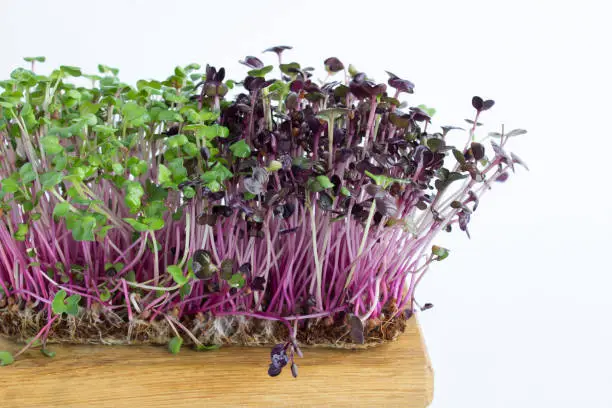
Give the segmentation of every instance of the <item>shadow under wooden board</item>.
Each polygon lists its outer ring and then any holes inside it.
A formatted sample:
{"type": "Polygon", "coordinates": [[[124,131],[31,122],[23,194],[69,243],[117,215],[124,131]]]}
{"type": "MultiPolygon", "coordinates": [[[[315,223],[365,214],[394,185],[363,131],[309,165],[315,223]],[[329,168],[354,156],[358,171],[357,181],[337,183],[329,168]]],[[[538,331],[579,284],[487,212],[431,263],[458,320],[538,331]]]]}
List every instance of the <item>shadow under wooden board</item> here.
{"type": "MultiPolygon", "coordinates": [[[[288,365],[279,376],[271,379],[267,374],[271,348],[225,347],[214,351],[197,353],[186,348],[178,355],[172,355],[163,347],[135,346],[88,346],[48,345],[57,354],[55,358],[46,358],[37,350],[29,350],[10,366],[0,367],[0,407],[122,407],[126,406],[163,407],[258,407],[328,407],[386,407],[423,408],[429,405],[433,397],[433,373],[417,319],[411,318],[405,332],[394,342],[366,350],[340,350],[303,347],[304,358],[295,358],[299,368],[299,378],[293,378],[288,365]]],[[[16,351],[22,346],[0,338],[0,350],[16,351]]]]}

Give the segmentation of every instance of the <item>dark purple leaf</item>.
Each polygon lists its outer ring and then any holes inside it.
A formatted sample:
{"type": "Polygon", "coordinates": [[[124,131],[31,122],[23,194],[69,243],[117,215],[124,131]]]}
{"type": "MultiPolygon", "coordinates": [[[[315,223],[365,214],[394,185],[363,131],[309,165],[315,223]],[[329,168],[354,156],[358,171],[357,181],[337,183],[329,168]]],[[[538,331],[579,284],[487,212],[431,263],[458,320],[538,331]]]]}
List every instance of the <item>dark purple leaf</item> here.
{"type": "Polygon", "coordinates": [[[342,186],[342,181],[340,177],[338,175],[334,174],[330,179],[331,182],[334,186],[332,190],[333,193],[336,197],[340,192],[340,190],[342,186]]]}
{"type": "Polygon", "coordinates": [[[363,160],[357,163],[355,167],[357,171],[363,174],[367,171],[368,171],[375,175],[379,175],[383,174],[384,170],[382,168],[375,166],[372,164],[366,159],[363,160]]]}
{"type": "Polygon", "coordinates": [[[418,163],[425,167],[431,163],[433,159],[433,154],[431,150],[427,147],[419,144],[413,153],[413,160],[418,163]]]}
{"type": "Polygon", "coordinates": [[[357,74],[349,84],[349,91],[359,99],[362,99],[374,97],[381,95],[386,91],[386,84],[377,84],[369,80],[365,80],[365,74],[357,74]]]}
{"type": "Polygon", "coordinates": [[[494,106],[495,102],[492,100],[485,100],[483,103],[482,107],[482,111],[484,111],[488,110],[492,107],[494,106]]]}
{"type": "Polygon", "coordinates": [[[220,82],[221,82],[224,80],[225,76],[225,71],[224,67],[221,67],[218,71],[215,77],[215,81],[220,82]]]}
{"type": "Polygon", "coordinates": [[[210,80],[213,80],[215,75],[216,75],[216,68],[207,64],[205,70],[206,74],[206,78],[210,80]]]}
{"type": "Polygon", "coordinates": [[[233,211],[234,210],[230,207],[225,205],[216,205],[212,207],[212,212],[213,214],[225,217],[229,217],[232,215],[233,211]]]}
{"type": "Polygon", "coordinates": [[[471,142],[471,151],[474,158],[477,161],[481,160],[485,155],[485,150],[483,145],[479,143],[475,142],[471,142]]]}
{"type": "Polygon", "coordinates": [[[470,214],[463,211],[459,211],[458,216],[459,226],[461,230],[466,232],[466,233],[469,239],[470,235],[467,226],[470,220],[470,214]]]}
{"type": "Polygon", "coordinates": [[[407,80],[399,78],[398,76],[388,71],[385,72],[389,75],[388,84],[395,89],[401,92],[405,92],[410,94],[414,93],[414,89],[415,85],[411,82],[407,80]]]}
{"type": "Polygon", "coordinates": [[[265,278],[263,277],[255,277],[252,282],[251,287],[253,290],[262,291],[266,288],[264,286],[265,284],[265,278]]]}
{"type": "Polygon", "coordinates": [[[341,163],[345,162],[354,155],[354,153],[352,149],[348,148],[341,148],[336,150],[336,154],[335,156],[337,161],[341,163]]]}
{"type": "Polygon", "coordinates": [[[213,214],[204,213],[199,215],[196,221],[198,225],[208,225],[213,226],[216,224],[217,220],[217,215],[213,214]]]}
{"type": "Polygon", "coordinates": [[[372,156],[378,164],[379,164],[383,167],[388,169],[392,167],[395,163],[394,159],[389,155],[387,154],[383,154],[373,153],[372,156]]]}
{"type": "Polygon", "coordinates": [[[310,81],[305,82],[304,85],[304,89],[306,92],[313,93],[320,93],[321,91],[320,87],[315,83],[309,80],[310,81]]]}
{"type": "Polygon", "coordinates": [[[402,185],[399,183],[395,182],[390,186],[389,191],[389,193],[394,197],[399,197],[400,195],[403,191],[402,185]]]}
{"type": "Polygon", "coordinates": [[[303,88],[304,90],[304,83],[302,80],[296,79],[290,83],[290,89],[292,92],[299,93],[303,88]]]}
{"type": "Polygon", "coordinates": [[[285,203],[287,204],[277,206],[274,210],[274,214],[283,218],[287,218],[291,216],[294,213],[295,209],[295,205],[292,203],[285,203]]]}
{"type": "Polygon", "coordinates": [[[281,229],[279,232],[279,234],[283,235],[292,233],[297,231],[300,227],[292,227],[294,228],[281,229]]]}
{"type": "Polygon", "coordinates": [[[355,315],[351,315],[349,321],[351,332],[350,330],[352,341],[357,344],[365,344],[364,332],[364,328],[363,323],[359,317],[355,315]]]}
{"type": "Polygon", "coordinates": [[[245,278],[250,279],[251,275],[252,266],[251,263],[247,262],[248,263],[243,263],[238,269],[238,270],[241,274],[245,275],[245,278]]]}
{"type": "Polygon", "coordinates": [[[264,78],[260,77],[247,76],[247,77],[244,81],[244,87],[252,93],[256,92],[271,85],[276,81],[272,79],[270,80],[265,80],[264,78]]]}
{"type": "Polygon", "coordinates": [[[200,152],[201,156],[204,160],[208,160],[210,157],[210,153],[209,149],[205,146],[203,146],[200,148],[200,152]]]}
{"type": "Polygon", "coordinates": [[[431,303],[426,303],[421,307],[421,311],[429,310],[429,309],[433,308],[434,305],[431,303]]]}
{"type": "Polygon", "coordinates": [[[168,136],[173,136],[178,134],[179,130],[179,126],[172,126],[166,131],[161,134],[168,136]]]}
{"type": "Polygon", "coordinates": [[[207,198],[211,201],[217,201],[223,199],[225,196],[225,192],[223,191],[219,191],[217,192],[207,192],[207,198]]]}
{"type": "Polygon", "coordinates": [[[271,351],[271,358],[275,357],[273,356],[280,353],[284,353],[285,345],[283,344],[277,344],[275,345],[274,345],[271,351]]]}
{"type": "Polygon", "coordinates": [[[430,122],[431,118],[429,114],[423,110],[417,107],[412,107],[409,109],[411,113],[411,118],[415,121],[420,122],[425,121],[430,122]]]}
{"type": "Polygon", "coordinates": [[[509,177],[509,176],[508,172],[503,172],[494,180],[497,182],[505,182],[509,177]]]}
{"type": "Polygon", "coordinates": [[[365,73],[361,72],[357,73],[353,76],[353,81],[357,83],[360,83],[366,80],[366,76],[365,73]]]}
{"type": "Polygon", "coordinates": [[[284,344],[278,344],[273,347],[271,354],[271,362],[273,366],[282,368],[282,367],[286,366],[289,361],[289,358],[286,353],[284,344]]]}
{"type": "Polygon", "coordinates": [[[268,375],[271,377],[275,377],[279,375],[281,373],[282,369],[282,367],[278,366],[273,365],[275,364],[270,364],[269,367],[268,371],[268,375]]]}
{"type": "Polygon", "coordinates": [[[239,62],[244,65],[252,69],[258,69],[264,67],[264,63],[259,59],[257,57],[251,56],[246,56],[244,60],[240,60],[239,62]]]}
{"type": "Polygon", "coordinates": [[[479,199],[475,192],[471,190],[468,193],[468,200],[466,200],[466,203],[473,202],[474,202],[472,209],[472,212],[474,212],[477,208],[479,204],[479,199]]]}
{"type": "Polygon", "coordinates": [[[344,65],[342,63],[338,58],[334,57],[330,57],[325,60],[324,63],[326,70],[327,70],[333,73],[341,71],[344,69],[344,65]]]}
{"type": "Polygon", "coordinates": [[[292,48],[291,46],[282,45],[278,46],[271,47],[263,51],[264,52],[273,52],[279,55],[284,51],[292,48]]]}
{"type": "Polygon", "coordinates": [[[478,96],[474,96],[472,99],[472,105],[477,111],[481,111],[483,108],[483,106],[484,102],[482,98],[478,96]]]}

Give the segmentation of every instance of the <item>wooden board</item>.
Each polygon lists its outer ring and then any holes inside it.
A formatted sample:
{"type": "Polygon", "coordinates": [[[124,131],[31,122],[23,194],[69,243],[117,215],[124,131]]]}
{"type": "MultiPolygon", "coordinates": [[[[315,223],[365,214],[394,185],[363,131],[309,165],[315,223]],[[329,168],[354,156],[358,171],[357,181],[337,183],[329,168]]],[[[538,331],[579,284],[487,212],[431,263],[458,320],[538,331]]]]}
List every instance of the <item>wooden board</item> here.
{"type": "MultiPolygon", "coordinates": [[[[214,407],[256,406],[275,407],[342,407],[346,406],[422,408],[429,405],[433,397],[433,373],[417,320],[413,318],[409,322],[405,332],[396,342],[365,350],[338,350],[315,348],[303,348],[304,358],[295,358],[299,368],[299,377],[294,380],[287,366],[278,378],[267,377],[270,348],[225,347],[215,351],[199,353],[185,349],[175,356],[162,347],[124,346],[49,346],[58,355],[52,359],[46,358],[36,349],[25,353],[11,366],[0,367],[0,408],[19,407],[214,407]]],[[[17,351],[21,346],[0,338],[0,350],[17,351]]]]}

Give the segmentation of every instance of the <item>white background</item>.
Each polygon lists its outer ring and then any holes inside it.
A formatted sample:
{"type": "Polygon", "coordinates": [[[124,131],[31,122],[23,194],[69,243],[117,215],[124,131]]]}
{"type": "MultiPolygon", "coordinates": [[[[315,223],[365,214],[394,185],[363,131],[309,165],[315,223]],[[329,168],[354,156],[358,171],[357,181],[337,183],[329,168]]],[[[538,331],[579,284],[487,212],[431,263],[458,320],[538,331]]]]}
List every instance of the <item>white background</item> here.
{"type": "Polygon", "coordinates": [[[531,172],[521,171],[486,195],[471,223],[472,240],[459,233],[441,236],[438,242],[452,249],[451,256],[431,271],[416,294],[421,302],[433,302],[435,307],[420,316],[435,371],[435,407],[612,407],[612,331],[610,327],[612,272],[610,265],[612,224],[609,197],[611,131],[611,31],[606,1],[397,1],[247,1],[243,2],[167,1],[68,1],[0,0],[0,76],[5,78],[24,56],[46,55],[45,72],[61,64],[80,66],[93,74],[98,63],[120,67],[122,80],[133,83],[140,77],[166,77],[175,66],[195,62],[227,67],[230,78],[240,79],[246,70],[236,62],[246,55],[256,55],[273,64],[275,55],[259,53],[271,45],[287,44],[295,47],[284,58],[322,69],[322,60],[333,55],[384,82],[386,69],[416,83],[416,91],[409,102],[436,107],[435,125],[463,124],[463,119],[472,115],[470,101],[473,94],[497,100],[495,107],[484,115],[482,133],[519,127],[530,132],[507,145],[530,165],[531,172]]]}

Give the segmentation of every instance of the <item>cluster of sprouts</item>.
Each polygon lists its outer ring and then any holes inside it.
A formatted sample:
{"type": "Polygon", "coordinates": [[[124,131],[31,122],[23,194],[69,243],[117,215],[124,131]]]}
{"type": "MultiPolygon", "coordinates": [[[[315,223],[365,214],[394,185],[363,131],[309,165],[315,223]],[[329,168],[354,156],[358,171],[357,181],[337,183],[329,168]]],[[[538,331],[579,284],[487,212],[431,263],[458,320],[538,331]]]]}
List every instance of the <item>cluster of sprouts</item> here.
{"type": "MultiPolygon", "coordinates": [[[[165,319],[176,334],[168,347],[177,353],[185,335],[205,349],[181,322],[183,315],[239,316],[279,321],[288,328],[290,339],[273,350],[269,375],[278,375],[291,356],[292,372],[298,375],[292,352],[300,353],[295,340],[298,320],[346,317],[354,342],[364,342],[364,325],[415,309],[414,291],[432,262],[446,258],[449,251],[434,244],[437,233],[457,227],[465,232],[481,197],[495,181],[505,181],[521,159],[503,149],[508,139],[525,131],[492,134],[491,151],[475,139],[480,117],[495,102],[473,97],[474,116],[460,146],[447,145],[447,133],[465,130],[443,126],[439,132],[430,132],[433,109],[400,102],[415,91],[413,83],[388,72],[387,83],[380,83],[333,57],[325,60],[325,81],[316,80],[313,68],[281,61],[288,46],[267,49],[279,57],[272,66],[251,55],[239,61],[250,69],[242,82],[226,79],[224,69],[194,64],[178,68],[165,80],[140,80],[134,86],[121,82],[116,68],[100,65],[98,75],[86,75],[78,67],[62,66],[47,75],[36,74],[34,65],[43,57],[28,58],[32,69],[15,69],[8,80],[0,81],[0,309],[19,302],[46,315],[47,323],[29,345],[46,340],[55,321],[95,306],[123,317],[128,324],[137,317],[152,322],[165,319]]],[[[7,365],[15,356],[2,351],[0,360],[7,365]]]]}

